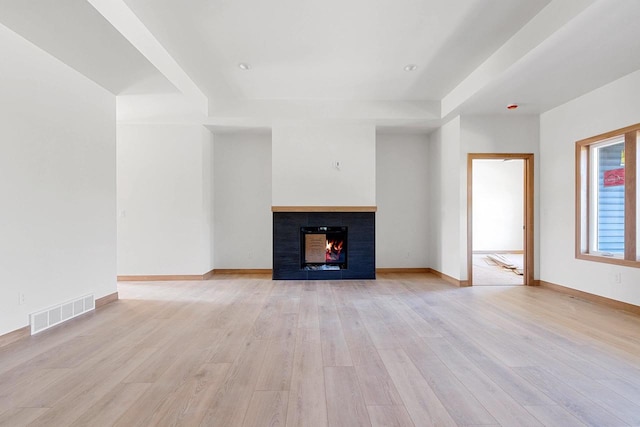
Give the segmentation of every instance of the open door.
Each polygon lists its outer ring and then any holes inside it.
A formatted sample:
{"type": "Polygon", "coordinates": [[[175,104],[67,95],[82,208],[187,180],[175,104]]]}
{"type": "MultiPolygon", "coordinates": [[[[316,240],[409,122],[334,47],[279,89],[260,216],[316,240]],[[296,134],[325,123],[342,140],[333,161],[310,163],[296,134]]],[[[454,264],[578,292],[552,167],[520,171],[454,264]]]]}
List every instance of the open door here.
{"type": "MultiPolygon", "coordinates": [[[[474,247],[484,245],[486,249],[491,247],[484,242],[492,235],[483,227],[476,232],[474,241],[474,223],[480,224],[482,217],[486,216],[486,210],[480,208],[488,201],[482,199],[476,200],[478,221],[474,221],[474,162],[478,172],[476,176],[478,188],[490,181],[481,179],[493,169],[504,176],[496,175],[493,179],[509,179],[502,189],[502,196],[498,195],[500,189],[496,188],[496,201],[491,201],[497,209],[507,209],[514,212],[516,218],[501,218],[495,215],[501,226],[509,229],[510,237],[496,233],[497,246],[506,247],[521,255],[514,255],[488,250],[483,255],[475,254],[476,263],[480,257],[490,263],[508,263],[513,270],[506,274],[507,279],[498,279],[502,271],[497,266],[496,284],[508,284],[510,274],[514,274],[512,284],[533,285],[533,191],[533,154],[519,154],[481,153],[483,154],[468,154],[467,181],[467,251],[468,285],[474,285],[474,247]],[[507,193],[512,193],[517,200],[506,200],[507,193]],[[513,203],[505,208],[501,203],[513,203]],[[521,227],[521,234],[513,237],[513,233],[518,233],[521,227]],[[520,278],[515,276],[515,272],[523,274],[520,278]],[[510,175],[515,172],[522,177],[510,175]],[[502,243],[508,240],[512,243],[502,243]],[[477,240],[478,245],[473,244],[477,240]]],[[[478,274],[483,268],[483,264],[477,264],[478,274]]]]}

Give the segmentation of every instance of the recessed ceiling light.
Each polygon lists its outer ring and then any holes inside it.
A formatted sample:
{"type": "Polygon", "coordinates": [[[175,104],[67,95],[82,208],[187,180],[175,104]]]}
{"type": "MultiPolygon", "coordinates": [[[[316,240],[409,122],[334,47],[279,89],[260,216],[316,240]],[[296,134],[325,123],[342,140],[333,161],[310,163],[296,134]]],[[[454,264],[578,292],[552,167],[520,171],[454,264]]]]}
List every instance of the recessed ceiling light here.
{"type": "Polygon", "coordinates": [[[238,66],[240,69],[244,70],[248,70],[252,67],[249,64],[245,63],[239,63],[238,66]]]}
{"type": "Polygon", "coordinates": [[[410,65],[406,65],[404,68],[405,71],[413,71],[417,69],[417,65],[415,64],[408,64],[410,65]]]}
{"type": "Polygon", "coordinates": [[[514,110],[518,108],[518,104],[512,103],[514,104],[510,104],[505,107],[509,110],[514,110]]]}

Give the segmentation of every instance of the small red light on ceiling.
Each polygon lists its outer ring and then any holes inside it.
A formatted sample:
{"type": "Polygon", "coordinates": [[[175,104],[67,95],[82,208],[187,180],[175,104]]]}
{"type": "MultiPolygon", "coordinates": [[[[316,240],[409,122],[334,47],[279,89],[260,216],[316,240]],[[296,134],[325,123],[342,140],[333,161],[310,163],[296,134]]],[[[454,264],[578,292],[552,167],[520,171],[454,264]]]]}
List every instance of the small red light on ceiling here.
{"type": "Polygon", "coordinates": [[[514,110],[518,108],[518,105],[516,104],[510,104],[505,107],[509,110],[514,110]]]}

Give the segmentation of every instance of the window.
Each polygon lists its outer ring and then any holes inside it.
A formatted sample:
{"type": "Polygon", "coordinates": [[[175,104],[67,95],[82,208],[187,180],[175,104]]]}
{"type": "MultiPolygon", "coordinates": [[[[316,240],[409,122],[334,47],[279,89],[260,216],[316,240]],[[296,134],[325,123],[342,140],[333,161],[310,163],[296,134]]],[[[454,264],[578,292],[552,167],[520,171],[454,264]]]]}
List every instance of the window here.
{"type": "Polygon", "coordinates": [[[636,225],[639,221],[636,202],[639,197],[636,177],[637,155],[636,145],[640,131],[640,124],[576,142],[576,257],[581,259],[640,267],[640,259],[636,243],[639,239],[636,225]]]}

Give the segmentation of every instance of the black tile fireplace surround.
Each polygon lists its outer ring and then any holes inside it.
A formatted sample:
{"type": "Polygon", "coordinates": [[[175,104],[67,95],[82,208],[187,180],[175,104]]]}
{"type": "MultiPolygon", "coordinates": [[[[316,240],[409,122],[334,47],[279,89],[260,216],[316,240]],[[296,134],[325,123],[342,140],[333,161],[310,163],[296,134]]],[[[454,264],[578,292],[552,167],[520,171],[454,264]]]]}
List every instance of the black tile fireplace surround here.
{"type": "Polygon", "coordinates": [[[273,212],[273,280],[330,280],[353,279],[375,279],[375,212],[273,212]],[[336,270],[311,270],[303,268],[303,239],[300,232],[303,227],[346,227],[348,231],[347,268],[336,270]]]}

